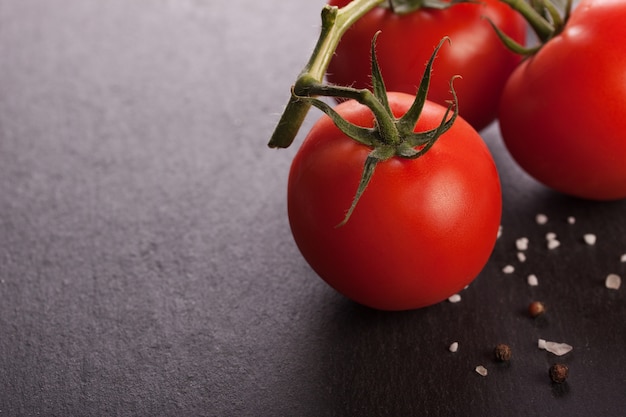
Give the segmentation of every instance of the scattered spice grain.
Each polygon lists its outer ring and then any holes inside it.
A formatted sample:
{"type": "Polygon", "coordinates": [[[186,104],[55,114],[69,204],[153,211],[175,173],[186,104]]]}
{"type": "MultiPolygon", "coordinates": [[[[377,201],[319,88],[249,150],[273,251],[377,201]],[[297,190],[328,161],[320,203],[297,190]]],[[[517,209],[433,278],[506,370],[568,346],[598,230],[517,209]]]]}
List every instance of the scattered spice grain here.
{"type": "Polygon", "coordinates": [[[509,362],[512,356],[512,351],[510,347],[507,345],[502,343],[497,345],[496,346],[494,350],[494,355],[497,361],[504,362],[509,362]]]}
{"type": "Polygon", "coordinates": [[[557,363],[552,365],[549,369],[549,375],[551,380],[556,383],[562,383],[566,381],[569,375],[569,368],[563,364],[557,363]]]}
{"type": "Polygon", "coordinates": [[[528,309],[530,316],[534,318],[539,316],[545,313],[545,307],[543,303],[539,301],[534,301],[529,304],[528,309]]]}

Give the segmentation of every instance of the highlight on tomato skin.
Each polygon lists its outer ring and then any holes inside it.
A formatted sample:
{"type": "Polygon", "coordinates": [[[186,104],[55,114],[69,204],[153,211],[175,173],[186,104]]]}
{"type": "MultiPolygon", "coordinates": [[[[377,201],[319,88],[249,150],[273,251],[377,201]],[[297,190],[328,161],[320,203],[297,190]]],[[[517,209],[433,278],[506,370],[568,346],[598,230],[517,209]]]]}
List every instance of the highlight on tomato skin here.
{"type": "MultiPolygon", "coordinates": [[[[484,267],[494,247],[501,217],[502,199],[498,174],[490,153],[479,134],[462,118],[457,118],[451,128],[441,136],[428,152],[416,159],[391,158],[378,164],[369,185],[363,194],[349,221],[337,228],[352,200],[363,169],[364,161],[372,149],[346,137],[325,114],[312,128],[294,157],[289,175],[287,196],[289,220],[294,239],[303,256],[315,272],[335,290],[358,303],[380,310],[408,310],[435,304],[460,291],[476,278],[484,267]]],[[[346,101],[334,109],[348,121],[363,126],[372,126],[372,113],[368,108],[353,101],[346,101]]],[[[440,123],[446,109],[428,100],[414,130],[421,131],[434,128],[440,123]]],[[[400,116],[410,107],[415,97],[401,93],[388,93],[393,114],[400,116]]]]}
{"type": "MultiPolygon", "coordinates": [[[[478,132],[495,120],[501,93],[508,76],[521,61],[521,57],[505,48],[489,23],[488,18],[504,32],[519,43],[525,43],[527,25],[523,18],[507,5],[497,0],[486,0],[478,2],[456,4],[444,10],[423,8],[405,15],[397,15],[387,8],[376,7],[354,24],[343,36],[327,70],[327,79],[334,84],[366,88],[370,86],[370,66],[368,49],[373,35],[377,30],[381,31],[377,46],[377,53],[381,67],[385,69],[385,80],[388,91],[396,91],[414,94],[425,64],[433,50],[433,46],[444,36],[451,38],[451,47],[438,53],[437,64],[428,98],[444,106],[449,98],[448,80],[455,75],[463,77],[456,84],[460,105],[460,113],[478,132]]],[[[331,0],[329,4],[341,7],[351,2],[347,0],[331,0]]]]}

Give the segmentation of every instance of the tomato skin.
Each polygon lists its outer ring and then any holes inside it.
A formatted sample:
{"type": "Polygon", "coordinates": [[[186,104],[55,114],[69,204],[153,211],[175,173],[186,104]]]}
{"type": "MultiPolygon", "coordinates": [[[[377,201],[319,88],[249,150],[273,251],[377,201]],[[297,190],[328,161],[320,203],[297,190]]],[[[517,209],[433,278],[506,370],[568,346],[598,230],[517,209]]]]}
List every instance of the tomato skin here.
{"type": "MultiPolygon", "coordinates": [[[[411,160],[394,157],[378,164],[372,179],[347,224],[338,227],[351,203],[362,173],[365,160],[371,149],[352,140],[339,131],[325,114],[312,128],[293,160],[288,180],[288,215],[293,236],[303,256],[320,277],[340,293],[361,304],[381,310],[408,310],[435,304],[464,288],[478,275],[486,263],[494,247],[502,209],[500,182],[492,157],[481,138],[469,124],[459,117],[448,132],[441,136],[432,148],[420,158],[411,160]]],[[[337,106],[336,111],[349,121],[367,127],[373,126],[373,118],[369,109],[353,101],[347,101],[337,106]]],[[[437,127],[446,109],[428,100],[415,130],[421,131],[437,127]]],[[[415,97],[402,93],[389,93],[390,104],[396,118],[405,113],[415,97]]]]}
{"type": "Polygon", "coordinates": [[[595,200],[613,200],[626,198],[626,43],[621,41],[626,38],[626,2],[612,0],[583,0],[573,12],[563,32],[545,44],[537,54],[524,61],[512,75],[505,88],[499,114],[501,132],[505,145],[514,159],[527,173],[548,187],[572,196],[595,200]]]}
{"type": "MultiPolygon", "coordinates": [[[[450,99],[449,82],[452,76],[459,75],[463,77],[455,82],[459,103],[460,115],[479,131],[495,119],[502,89],[509,75],[522,59],[504,47],[485,17],[489,17],[500,28],[518,42],[524,43],[526,31],[526,22],[507,5],[496,0],[481,0],[481,2],[458,4],[444,10],[424,9],[405,15],[398,15],[382,7],[375,8],[354,24],[343,36],[328,69],[327,79],[335,84],[366,88],[370,87],[370,45],[375,31],[382,30],[376,45],[377,56],[388,91],[396,91],[415,94],[426,64],[435,47],[444,36],[450,36],[451,43],[441,49],[435,62],[428,99],[444,105],[450,99]]],[[[350,2],[346,0],[331,0],[329,4],[341,7],[350,2]]]]}

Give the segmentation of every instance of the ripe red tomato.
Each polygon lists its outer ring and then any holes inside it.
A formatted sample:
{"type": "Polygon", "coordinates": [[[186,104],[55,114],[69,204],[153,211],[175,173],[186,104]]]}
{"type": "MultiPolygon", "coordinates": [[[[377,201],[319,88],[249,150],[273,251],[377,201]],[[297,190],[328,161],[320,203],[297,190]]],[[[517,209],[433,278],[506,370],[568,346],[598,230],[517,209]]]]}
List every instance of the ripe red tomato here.
{"type": "Polygon", "coordinates": [[[526,172],[547,186],[569,195],[596,200],[612,200],[626,197],[626,45],[626,2],[619,0],[584,0],[575,8],[562,32],[550,40],[533,56],[524,61],[513,73],[505,88],[499,114],[502,137],[511,155],[526,172]]]}
{"type": "MultiPolygon", "coordinates": [[[[519,43],[525,42],[526,22],[507,5],[495,0],[481,0],[480,2],[458,4],[443,10],[424,8],[406,15],[398,15],[385,8],[377,7],[360,19],[345,33],[329,66],[327,77],[330,82],[342,85],[351,85],[357,88],[368,88],[370,84],[370,43],[375,32],[381,31],[377,44],[377,54],[388,91],[396,91],[415,94],[426,63],[438,42],[445,36],[451,37],[451,45],[439,53],[433,73],[429,99],[444,105],[450,97],[448,86],[450,78],[456,75],[463,76],[454,84],[458,94],[460,115],[477,130],[484,128],[496,118],[498,105],[502,89],[509,75],[520,61],[520,57],[505,48],[493,29],[484,17],[488,17],[500,28],[519,43]]],[[[350,0],[330,0],[330,5],[343,6],[350,0]]]]}
{"type": "MultiPolygon", "coordinates": [[[[372,149],[347,137],[324,115],[312,128],[293,160],[288,180],[288,211],[290,224],[295,241],[304,257],[320,277],[339,292],[361,304],[383,310],[406,310],[432,305],[445,299],[462,289],[478,275],[486,263],[494,246],[500,222],[502,202],[498,174],[490,153],[478,133],[459,116],[454,123],[422,157],[410,160],[394,157],[378,164],[371,180],[347,223],[339,227],[351,203],[360,180],[365,160],[372,149]]],[[[368,108],[353,101],[346,101],[335,108],[338,113],[352,123],[366,127],[373,127],[373,116],[368,108]]],[[[438,127],[446,109],[440,105],[427,101],[414,131],[422,131],[438,127]]],[[[414,96],[402,93],[388,93],[390,105],[395,117],[403,115],[413,103],[414,96]]]]}

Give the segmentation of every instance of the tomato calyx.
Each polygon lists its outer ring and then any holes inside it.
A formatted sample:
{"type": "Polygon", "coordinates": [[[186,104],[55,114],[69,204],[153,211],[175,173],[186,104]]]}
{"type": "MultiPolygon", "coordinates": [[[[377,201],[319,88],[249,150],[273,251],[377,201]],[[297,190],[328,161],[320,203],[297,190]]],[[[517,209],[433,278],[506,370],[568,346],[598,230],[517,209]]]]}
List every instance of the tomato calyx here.
{"type": "Polygon", "coordinates": [[[438,9],[445,9],[460,3],[478,3],[480,0],[406,0],[388,0],[379,6],[390,9],[393,13],[402,15],[403,14],[407,14],[423,8],[438,9]]]}
{"type": "Polygon", "coordinates": [[[562,13],[559,9],[551,0],[501,0],[523,16],[529,24],[539,41],[537,45],[532,47],[525,47],[521,45],[508,36],[489,19],[488,20],[505,46],[510,50],[520,55],[529,56],[534,54],[548,41],[561,33],[569,19],[573,4],[573,0],[566,0],[562,13]]]}
{"type": "Polygon", "coordinates": [[[453,86],[454,77],[449,81],[452,98],[440,123],[435,129],[419,132],[414,131],[426,101],[429,88],[433,63],[438,52],[445,42],[449,42],[449,38],[444,37],[436,47],[427,64],[414,100],[408,111],[399,118],[395,117],[389,104],[386,87],[377,61],[375,49],[376,40],[380,32],[376,32],[371,44],[372,90],[325,84],[317,81],[312,77],[301,77],[292,89],[293,98],[310,104],[325,113],[346,136],[372,149],[365,161],[361,179],[351,205],[339,226],[345,225],[352,214],[360,198],[366,189],[374,173],[377,164],[393,157],[415,159],[423,156],[448,129],[452,126],[458,115],[458,106],[456,93],[453,86]],[[355,125],[342,118],[331,106],[316,97],[318,96],[335,97],[355,100],[371,109],[374,120],[373,128],[355,125]]]}

